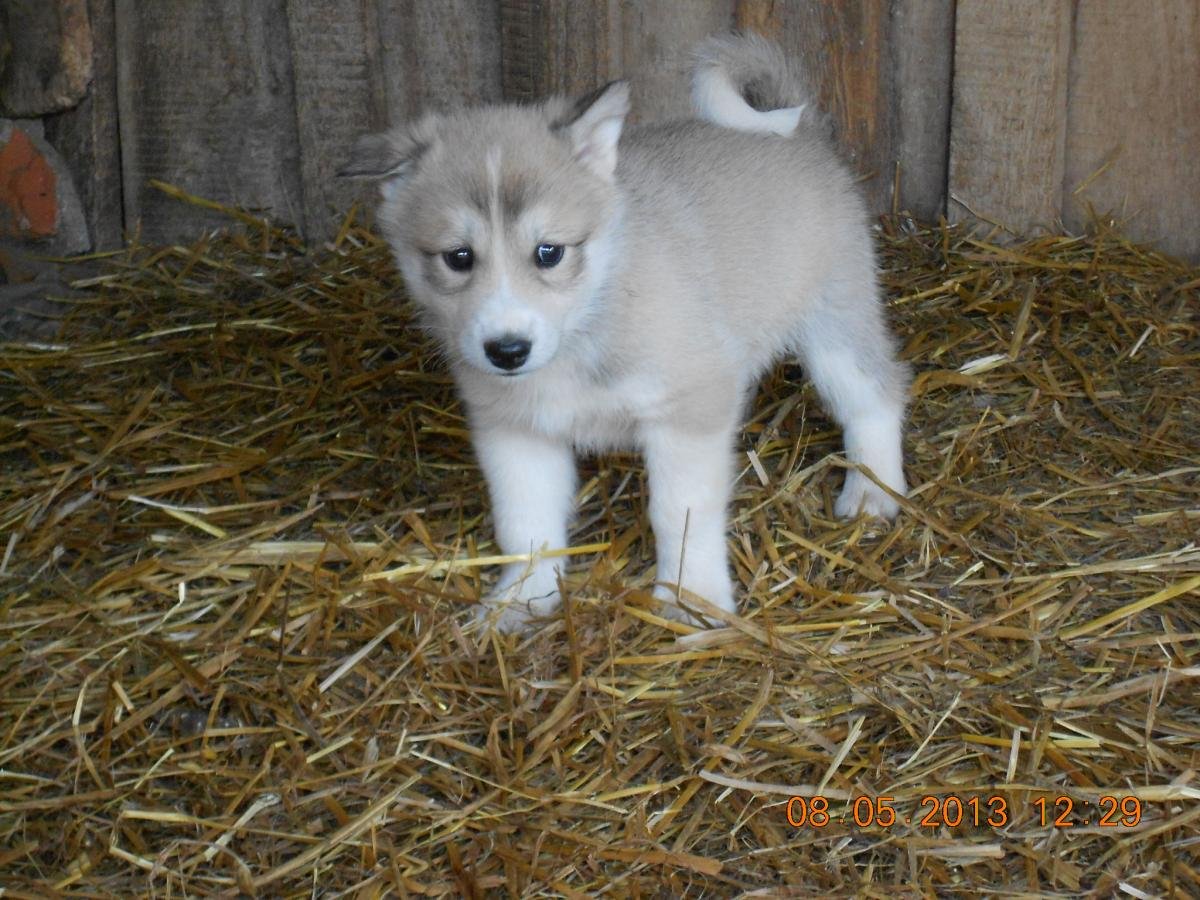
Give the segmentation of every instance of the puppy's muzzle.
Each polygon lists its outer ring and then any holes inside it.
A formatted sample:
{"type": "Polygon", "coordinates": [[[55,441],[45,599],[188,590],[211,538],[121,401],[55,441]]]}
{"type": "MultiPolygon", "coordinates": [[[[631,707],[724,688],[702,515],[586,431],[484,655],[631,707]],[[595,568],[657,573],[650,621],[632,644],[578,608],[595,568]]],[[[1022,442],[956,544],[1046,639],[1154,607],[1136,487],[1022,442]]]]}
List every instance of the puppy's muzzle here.
{"type": "Polygon", "coordinates": [[[506,334],[499,338],[487,341],[483,344],[485,353],[490,362],[499,369],[510,372],[520,368],[529,358],[532,347],[532,342],[525,338],[510,334],[506,334]]]}

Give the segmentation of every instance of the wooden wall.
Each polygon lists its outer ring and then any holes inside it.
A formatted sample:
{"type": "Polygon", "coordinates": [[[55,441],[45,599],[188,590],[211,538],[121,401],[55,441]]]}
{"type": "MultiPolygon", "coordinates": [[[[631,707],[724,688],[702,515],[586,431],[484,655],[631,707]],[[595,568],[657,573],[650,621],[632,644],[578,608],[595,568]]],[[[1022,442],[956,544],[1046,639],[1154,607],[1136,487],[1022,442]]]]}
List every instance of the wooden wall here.
{"type": "Polygon", "coordinates": [[[1156,241],[1172,252],[1200,258],[1200,61],[1200,0],[587,0],[87,0],[93,23],[96,80],[89,100],[48,129],[79,173],[100,243],[111,244],[124,227],[150,240],[186,240],[220,220],[204,210],[177,204],[147,185],[150,178],[170,182],[190,192],[264,211],[322,239],[361,189],[332,175],[356,135],[448,103],[532,99],[554,91],[584,92],[613,77],[632,77],[636,121],[687,114],[686,52],[700,37],[736,26],[772,35],[809,67],[841,144],[877,210],[904,209],[924,219],[977,216],[1023,234],[1044,227],[1084,228],[1088,204],[1117,213],[1133,236],[1156,241]]]}
{"type": "Polygon", "coordinates": [[[1178,255],[1200,259],[1200,75],[1200,4],[1195,0],[960,0],[957,8],[949,189],[951,219],[980,216],[1024,233],[1060,220],[1071,230],[1086,227],[1089,204],[1101,213],[1112,212],[1128,233],[1178,255]]]}

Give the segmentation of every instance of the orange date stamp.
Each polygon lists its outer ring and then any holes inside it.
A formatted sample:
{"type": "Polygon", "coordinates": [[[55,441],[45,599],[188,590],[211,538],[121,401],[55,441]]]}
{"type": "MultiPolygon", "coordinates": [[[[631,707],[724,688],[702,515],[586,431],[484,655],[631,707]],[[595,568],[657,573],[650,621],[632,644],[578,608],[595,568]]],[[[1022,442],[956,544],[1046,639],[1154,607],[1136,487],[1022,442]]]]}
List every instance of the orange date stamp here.
{"type": "MultiPolygon", "coordinates": [[[[897,812],[895,797],[862,795],[856,797],[844,808],[838,810],[831,807],[829,799],[820,795],[790,797],[786,805],[787,823],[795,828],[823,828],[834,824],[862,828],[891,828],[899,825],[935,828],[983,827],[1002,828],[1010,824],[1012,817],[1010,802],[1001,795],[951,796],[924,795],[917,800],[917,809],[910,814],[897,812]]],[[[1141,823],[1143,811],[1142,801],[1136,796],[1103,795],[1094,801],[1083,801],[1064,796],[1040,797],[1030,802],[1031,809],[1042,827],[1061,829],[1083,826],[1134,828],[1141,823]]]]}

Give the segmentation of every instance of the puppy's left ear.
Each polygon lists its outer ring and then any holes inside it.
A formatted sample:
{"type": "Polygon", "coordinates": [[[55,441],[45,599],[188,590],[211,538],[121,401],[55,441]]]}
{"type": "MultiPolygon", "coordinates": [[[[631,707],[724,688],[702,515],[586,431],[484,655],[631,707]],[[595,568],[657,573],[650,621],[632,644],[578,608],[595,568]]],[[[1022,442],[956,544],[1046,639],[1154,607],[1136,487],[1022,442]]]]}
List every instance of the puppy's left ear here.
{"type": "Polygon", "coordinates": [[[381,178],[402,175],[414,159],[413,146],[398,135],[390,133],[365,134],[357,140],[346,163],[341,166],[336,174],[340,177],[381,178]]]}
{"type": "Polygon", "coordinates": [[[355,144],[347,161],[336,173],[340,177],[369,178],[379,180],[381,192],[386,199],[392,194],[400,180],[411,173],[426,147],[410,134],[398,130],[384,133],[363,135],[355,144]]]}
{"type": "Polygon", "coordinates": [[[586,165],[597,175],[607,181],[613,180],[617,159],[617,148],[621,132],[630,104],[629,82],[622,80],[612,82],[579,99],[555,126],[564,130],[572,143],[577,158],[586,165]]]}

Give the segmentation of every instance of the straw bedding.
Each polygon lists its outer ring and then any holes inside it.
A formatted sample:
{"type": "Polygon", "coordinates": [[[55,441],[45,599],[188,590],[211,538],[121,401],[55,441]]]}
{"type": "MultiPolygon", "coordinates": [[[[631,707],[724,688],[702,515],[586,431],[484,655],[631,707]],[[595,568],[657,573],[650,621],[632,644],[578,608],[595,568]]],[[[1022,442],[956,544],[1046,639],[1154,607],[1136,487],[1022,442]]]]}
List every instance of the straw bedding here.
{"type": "Polygon", "coordinates": [[[585,461],[566,611],[525,638],[481,633],[469,613],[494,571],[486,502],[451,384],[400,295],[384,246],[351,218],[331,247],[310,254],[285,231],[233,210],[239,222],[191,246],[135,247],[106,259],[53,343],[0,347],[0,881],[7,896],[418,896],[540,893],[559,896],[1054,895],[1200,896],[1200,417],[1196,271],[1113,236],[1047,237],[1003,247],[952,230],[888,221],[880,239],[892,315],[916,370],[907,447],[912,495],[896,524],[835,521],[830,504],[843,470],[837,435],[795,366],[781,366],[765,384],[744,432],[731,546],[743,614],[699,633],[654,614],[644,474],[632,456],[585,461]],[[1098,824],[1104,795],[1127,803],[1115,826],[1098,824]],[[993,796],[1004,799],[1007,822],[973,821],[993,796]],[[1072,827],[1054,827],[1062,796],[1073,800],[1072,827]],[[826,802],[830,822],[793,824],[826,802]],[[952,828],[954,797],[969,812],[952,828]]]}

